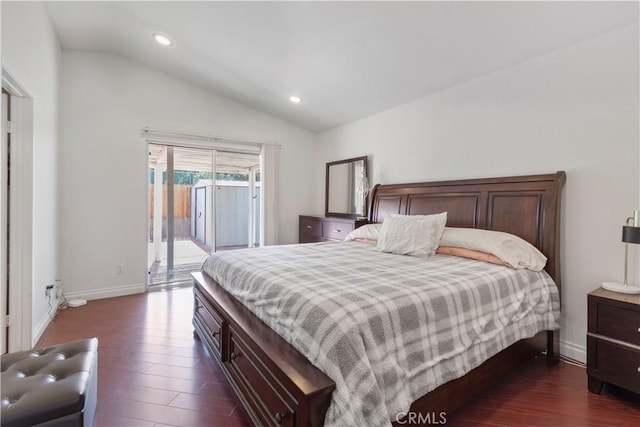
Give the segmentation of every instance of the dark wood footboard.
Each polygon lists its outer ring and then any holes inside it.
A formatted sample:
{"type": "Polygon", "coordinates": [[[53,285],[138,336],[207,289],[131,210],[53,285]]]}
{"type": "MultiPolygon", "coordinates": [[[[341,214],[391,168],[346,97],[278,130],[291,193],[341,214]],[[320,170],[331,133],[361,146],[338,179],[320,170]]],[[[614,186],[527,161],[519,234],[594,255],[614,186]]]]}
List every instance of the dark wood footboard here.
{"type": "Polygon", "coordinates": [[[253,423],[258,426],[322,426],[335,383],[312,364],[294,348],[235,299],[206,274],[194,273],[194,312],[193,323],[195,332],[219,364],[253,423]]]}

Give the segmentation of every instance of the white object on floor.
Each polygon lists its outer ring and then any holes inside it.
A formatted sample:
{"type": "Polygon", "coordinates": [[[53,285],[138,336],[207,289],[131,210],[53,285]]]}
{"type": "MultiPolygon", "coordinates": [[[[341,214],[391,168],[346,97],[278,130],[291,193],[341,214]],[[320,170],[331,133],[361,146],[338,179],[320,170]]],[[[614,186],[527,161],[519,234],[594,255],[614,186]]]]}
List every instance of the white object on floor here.
{"type": "Polygon", "coordinates": [[[81,306],[86,304],[87,302],[86,300],[82,299],[73,299],[68,301],[68,306],[73,308],[81,306]]]}
{"type": "Polygon", "coordinates": [[[620,293],[631,294],[640,294],[640,287],[629,285],[624,285],[620,283],[610,282],[602,282],[602,287],[607,290],[620,293]]]}

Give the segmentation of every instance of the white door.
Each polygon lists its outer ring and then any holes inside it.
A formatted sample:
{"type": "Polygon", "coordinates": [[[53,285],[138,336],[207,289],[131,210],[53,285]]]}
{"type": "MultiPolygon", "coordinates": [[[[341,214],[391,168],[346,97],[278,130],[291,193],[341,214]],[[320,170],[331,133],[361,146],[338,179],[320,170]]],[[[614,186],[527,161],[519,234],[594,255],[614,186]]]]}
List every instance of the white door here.
{"type": "Polygon", "coordinates": [[[205,227],[206,215],[206,187],[198,187],[195,192],[196,202],[196,238],[202,242],[206,244],[206,231],[205,227]]]}

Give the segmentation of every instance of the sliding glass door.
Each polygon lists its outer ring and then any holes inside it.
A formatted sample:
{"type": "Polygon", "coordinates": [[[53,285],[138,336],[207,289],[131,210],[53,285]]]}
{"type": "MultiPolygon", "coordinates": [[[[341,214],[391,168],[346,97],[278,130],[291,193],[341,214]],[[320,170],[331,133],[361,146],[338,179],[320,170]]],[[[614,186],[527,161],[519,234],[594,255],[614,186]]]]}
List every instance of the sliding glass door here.
{"type": "Polygon", "coordinates": [[[148,263],[149,285],[171,285],[191,282],[190,272],[199,270],[203,262],[211,252],[255,246],[258,242],[260,201],[259,196],[259,155],[227,152],[208,149],[156,144],[149,143],[149,230],[148,263]]]}

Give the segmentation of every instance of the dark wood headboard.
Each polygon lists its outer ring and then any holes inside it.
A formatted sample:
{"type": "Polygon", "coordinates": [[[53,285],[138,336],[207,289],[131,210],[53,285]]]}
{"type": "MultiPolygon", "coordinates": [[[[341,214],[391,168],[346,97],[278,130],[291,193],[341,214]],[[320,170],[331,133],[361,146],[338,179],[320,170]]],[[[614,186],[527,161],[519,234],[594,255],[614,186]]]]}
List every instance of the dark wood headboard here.
{"type": "Polygon", "coordinates": [[[549,259],[545,268],[560,289],[560,207],[562,189],[566,180],[566,175],[563,170],[552,174],[460,180],[406,184],[383,185],[377,184],[372,191],[372,199],[369,218],[373,222],[383,222],[384,218],[391,214],[419,215],[447,212],[447,227],[469,227],[508,232],[517,235],[537,247],[549,259]]]}

